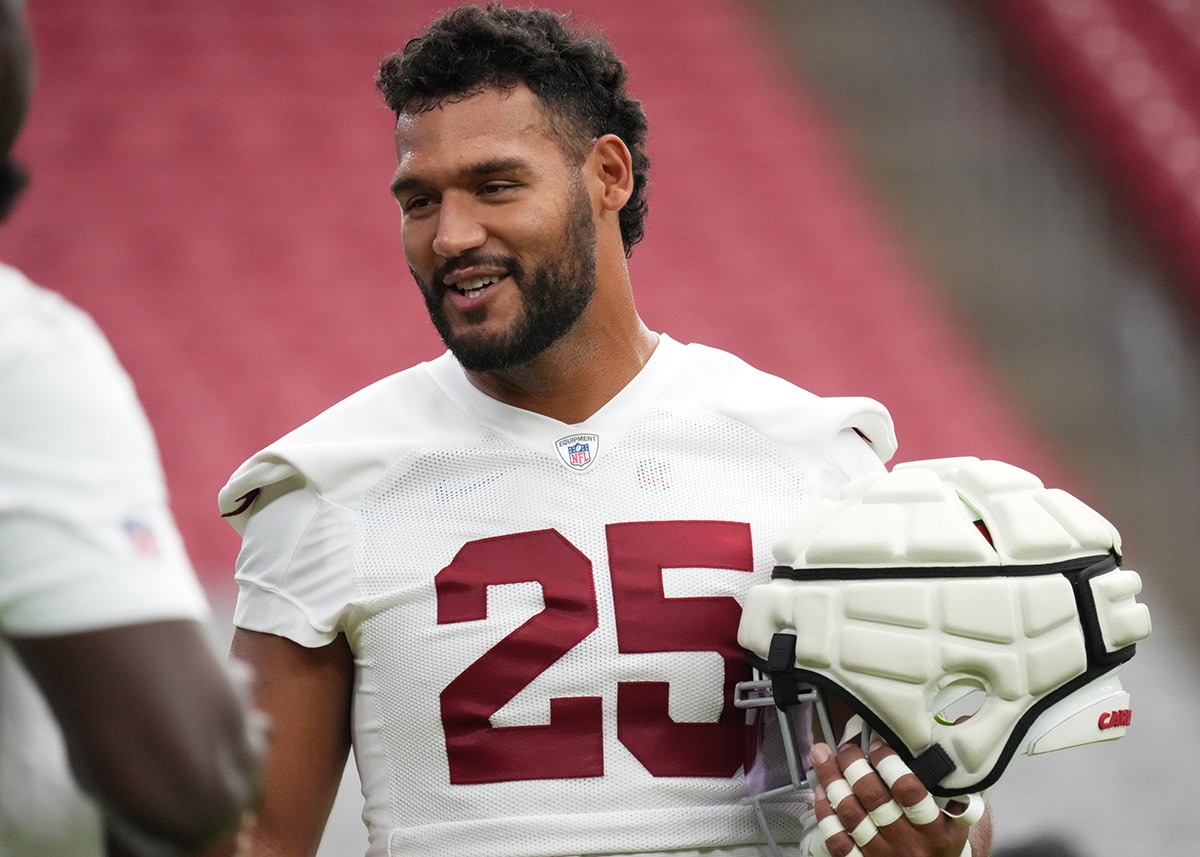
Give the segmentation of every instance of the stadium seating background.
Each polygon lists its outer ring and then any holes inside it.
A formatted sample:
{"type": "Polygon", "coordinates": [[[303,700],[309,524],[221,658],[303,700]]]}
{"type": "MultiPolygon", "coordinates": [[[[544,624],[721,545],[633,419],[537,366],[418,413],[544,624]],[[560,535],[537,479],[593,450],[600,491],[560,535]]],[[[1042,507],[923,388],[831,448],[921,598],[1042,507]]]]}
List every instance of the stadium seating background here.
{"type": "MultiPolygon", "coordinates": [[[[389,116],[372,84],[378,61],[430,18],[441,2],[219,0],[191,2],[57,0],[32,6],[41,64],[35,107],[18,151],[33,171],[33,185],[0,237],[2,256],[89,310],[107,332],[136,383],[159,437],[177,515],[194,560],[210,587],[226,586],[236,551],[236,536],[216,517],[214,496],[230,472],[250,453],[365,383],[440,351],[399,251],[397,212],[386,191],[393,163],[389,116]]],[[[639,304],[648,323],[677,337],[725,347],[820,394],[872,395],[889,405],[900,429],[902,459],[966,453],[1010,460],[1060,485],[1070,481],[1043,439],[1035,437],[1006,392],[891,230],[839,148],[819,107],[787,82],[737,3],[720,0],[583,0],[572,5],[580,18],[603,27],[629,62],[632,87],[651,115],[652,197],[647,238],[630,260],[639,304]]]]}

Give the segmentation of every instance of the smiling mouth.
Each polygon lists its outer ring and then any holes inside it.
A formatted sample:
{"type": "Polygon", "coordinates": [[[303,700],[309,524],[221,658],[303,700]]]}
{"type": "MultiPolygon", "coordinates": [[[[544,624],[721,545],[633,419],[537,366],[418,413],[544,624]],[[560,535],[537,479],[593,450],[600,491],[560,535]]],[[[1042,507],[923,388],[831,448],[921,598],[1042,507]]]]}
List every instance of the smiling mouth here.
{"type": "Polygon", "coordinates": [[[481,296],[483,292],[487,287],[496,283],[504,277],[500,275],[489,275],[489,276],[473,278],[459,283],[454,286],[457,291],[468,299],[475,299],[481,296]]]}

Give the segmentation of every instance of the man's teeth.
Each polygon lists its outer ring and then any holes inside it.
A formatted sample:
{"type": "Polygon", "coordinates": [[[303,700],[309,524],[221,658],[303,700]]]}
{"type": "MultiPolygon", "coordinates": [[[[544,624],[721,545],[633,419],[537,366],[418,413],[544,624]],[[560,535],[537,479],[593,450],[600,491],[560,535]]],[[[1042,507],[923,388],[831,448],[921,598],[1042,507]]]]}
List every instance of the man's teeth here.
{"type": "Polygon", "coordinates": [[[498,276],[490,276],[486,277],[480,277],[467,280],[457,285],[458,290],[467,297],[473,299],[478,297],[484,288],[499,281],[502,278],[498,276]]]}

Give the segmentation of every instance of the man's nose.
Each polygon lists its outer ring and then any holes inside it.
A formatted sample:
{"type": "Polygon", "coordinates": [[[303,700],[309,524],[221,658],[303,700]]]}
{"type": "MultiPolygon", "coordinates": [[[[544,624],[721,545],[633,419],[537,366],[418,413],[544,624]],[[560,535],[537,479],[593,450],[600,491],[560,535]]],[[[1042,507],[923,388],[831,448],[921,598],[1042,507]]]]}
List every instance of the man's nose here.
{"type": "Polygon", "coordinates": [[[466,251],[481,246],[486,239],[486,230],[478,217],[471,199],[463,199],[460,195],[447,193],[442,199],[439,208],[437,230],[433,243],[434,252],[444,258],[454,258],[466,251]]]}

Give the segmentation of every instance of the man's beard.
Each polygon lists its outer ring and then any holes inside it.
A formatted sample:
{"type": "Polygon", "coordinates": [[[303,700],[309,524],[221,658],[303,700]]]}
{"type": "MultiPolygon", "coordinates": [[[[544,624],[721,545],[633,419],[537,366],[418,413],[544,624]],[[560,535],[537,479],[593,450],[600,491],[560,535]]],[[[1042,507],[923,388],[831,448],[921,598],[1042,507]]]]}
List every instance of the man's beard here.
{"type": "Polygon", "coordinates": [[[556,254],[534,269],[531,277],[517,258],[465,254],[439,267],[430,283],[423,284],[422,292],[432,321],[445,344],[465,369],[478,372],[502,370],[524,364],[538,356],[570,330],[590,303],[596,287],[595,233],[589,200],[580,181],[575,187],[561,246],[556,254]],[[452,270],[475,265],[498,266],[506,268],[521,293],[523,310],[510,329],[497,334],[484,334],[472,329],[457,333],[453,330],[442,303],[442,290],[431,287],[452,270]]]}

